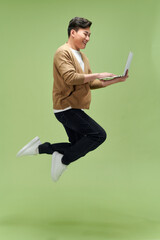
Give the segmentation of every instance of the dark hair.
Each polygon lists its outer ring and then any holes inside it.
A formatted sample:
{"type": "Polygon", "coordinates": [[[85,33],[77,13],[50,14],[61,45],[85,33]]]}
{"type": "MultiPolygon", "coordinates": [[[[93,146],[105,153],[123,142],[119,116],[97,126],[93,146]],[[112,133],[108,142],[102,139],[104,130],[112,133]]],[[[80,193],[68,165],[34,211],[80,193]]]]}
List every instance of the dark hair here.
{"type": "Polygon", "coordinates": [[[72,19],[71,19],[68,26],[68,37],[70,36],[70,32],[73,28],[76,32],[77,30],[78,32],[79,28],[86,28],[91,26],[92,24],[92,22],[84,18],[76,17],[72,19]]]}

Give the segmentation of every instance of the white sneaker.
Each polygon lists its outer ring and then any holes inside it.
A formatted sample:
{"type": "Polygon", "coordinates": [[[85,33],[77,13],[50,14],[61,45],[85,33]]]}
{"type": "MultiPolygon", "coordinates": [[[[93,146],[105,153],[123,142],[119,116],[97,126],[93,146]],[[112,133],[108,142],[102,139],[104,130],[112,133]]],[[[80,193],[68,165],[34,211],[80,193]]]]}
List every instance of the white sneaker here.
{"type": "Polygon", "coordinates": [[[26,145],[17,153],[17,157],[20,157],[26,155],[35,155],[39,153],[38,151],[38,147],[41,143],[39,138],[38,136],[33,139],[26,145]]]}
{"type": "Polygon", "coordinates": [[[67,166],[68,165],[63,164],[61,161],[61,160],[63,156],[63,155],[58,152],[55,151],[52,155],[52,159],[51,174],[52,180],[56,182],[65,170],[66,170],[67,166]]]}

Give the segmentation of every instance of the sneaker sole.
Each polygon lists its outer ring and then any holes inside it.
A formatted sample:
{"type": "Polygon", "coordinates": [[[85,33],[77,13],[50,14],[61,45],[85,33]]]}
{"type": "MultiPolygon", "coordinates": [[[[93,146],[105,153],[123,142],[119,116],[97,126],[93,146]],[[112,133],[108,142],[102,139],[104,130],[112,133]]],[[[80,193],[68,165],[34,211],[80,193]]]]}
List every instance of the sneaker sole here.
{"type": "Polygon", "coordinates": [[[20,157],[28,147],[32,146],[33,144],[40,140],[38,136],[33,139],[27,144],[17,153],[17,157],[20,157]]]}

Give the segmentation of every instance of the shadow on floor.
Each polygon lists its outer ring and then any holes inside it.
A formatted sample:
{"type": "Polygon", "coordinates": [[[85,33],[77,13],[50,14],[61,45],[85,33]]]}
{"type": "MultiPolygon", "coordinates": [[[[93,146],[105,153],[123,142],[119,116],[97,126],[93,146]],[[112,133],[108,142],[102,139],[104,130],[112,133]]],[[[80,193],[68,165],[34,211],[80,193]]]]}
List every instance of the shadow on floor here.
{"type": "Polygon", "coordinates": [[[78,221],[65,220],[57,221],[50,219],[45,220],[41,219],[25,218],[25,216],[9,216],[0,220],[0,228],[2,231],[2,237],[0,232],[0,239],[6,240],[15,239],[17,240],[22,239],[34,240],[38,239],[53,240],[63,240],[74,239],[78,240],[87,239],[102,239],[111,240],[125,239],[129,240],[134,239],[142,240],[147,239],[156,240],[160,239],[160,223],[143,219],[130,217],[122,218],[122,221],[119,216],[117,222],[116,219],[111,221],[101,222],[97,222],[94,218],[92,222],[78,221]],[[5,236],[5,231],[7,233],[5,236]]]}

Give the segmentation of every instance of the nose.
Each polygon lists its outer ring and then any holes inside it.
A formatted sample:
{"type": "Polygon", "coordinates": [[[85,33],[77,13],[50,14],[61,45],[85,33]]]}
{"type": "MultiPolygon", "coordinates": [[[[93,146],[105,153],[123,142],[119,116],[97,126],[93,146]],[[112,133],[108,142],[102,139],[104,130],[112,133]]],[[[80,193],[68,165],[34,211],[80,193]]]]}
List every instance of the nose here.
{"type": "Polygon", "coordinates": [[[90,38],[87,34],[86,38],[87,42],[91,39],[90,38]]]}

